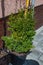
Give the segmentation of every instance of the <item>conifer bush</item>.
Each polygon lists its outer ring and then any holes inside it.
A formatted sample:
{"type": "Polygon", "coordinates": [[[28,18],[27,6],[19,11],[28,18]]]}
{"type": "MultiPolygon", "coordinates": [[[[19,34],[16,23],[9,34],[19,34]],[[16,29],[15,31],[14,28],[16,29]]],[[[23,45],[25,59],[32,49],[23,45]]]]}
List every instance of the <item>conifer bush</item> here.
{"type": "Polygon", "coordinates": [[[35,33],[35,22],[33,17],[32,19],[32,15],[33,13],[31,8],[27,13],[25,18],[24,11],[22,10],[20,10],[17,15],[10,14],[12,15],[9,16],[9,20],[8,23],[7,23],[9,27],[8,26],[8,31],[10,31],[12,33],[8,36],[3,36],[2,39],[3,40],[5,41],[5,47],[10,50],[13,51],[20,53],[30,51],[31,49],[32,47],[33,49],[33,45],[32,41],[34,37],[35,33]]]}

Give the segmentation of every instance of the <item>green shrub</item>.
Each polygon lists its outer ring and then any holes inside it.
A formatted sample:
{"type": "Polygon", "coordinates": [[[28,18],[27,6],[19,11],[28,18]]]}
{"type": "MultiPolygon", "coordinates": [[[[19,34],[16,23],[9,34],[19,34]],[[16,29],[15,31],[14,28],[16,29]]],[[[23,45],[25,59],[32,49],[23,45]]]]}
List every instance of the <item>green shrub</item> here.
{"type": "Polygon", "coordinates": [[[12,33],[8,36],[5,36],[1,38],[5,41],[5,47],[10,50],[13,51],[21,53],[22,52],[26,52],[31,50],[31,48],[33,48],[32,40],[33,40],[35,33],[35,28],[34,30],[35,22],[33,17],[32,19],[32,13],[33,15],[32,10],[31,8],[27,13],[26,18],[24,15],[24,11],[23,10],[19,11],[20,12],[16,15],[14,15],[12,14],[9,18],[9,22],[7,24],[9,25],[8,30],[12,33]]]}

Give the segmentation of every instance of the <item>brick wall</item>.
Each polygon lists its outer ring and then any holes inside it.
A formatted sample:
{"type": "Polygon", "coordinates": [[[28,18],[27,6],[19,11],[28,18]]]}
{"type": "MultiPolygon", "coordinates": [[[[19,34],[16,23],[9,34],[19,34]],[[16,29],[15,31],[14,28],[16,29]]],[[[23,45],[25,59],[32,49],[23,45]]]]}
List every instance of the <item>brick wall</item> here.
{"type": "Polygon", "coordinates": [[[0,49],[3,45],[3,43],[1,39],[1,38],[4,34],[3,24],[3,20],[0,20],[0,49]]]}
{"type": "Polygon", "coordinates": [[[36,22],[35,29],[36,29],[42,26],[43,24],[43,5],[40,6],[36,7],[35,8],[35,18],[36,22]]]}

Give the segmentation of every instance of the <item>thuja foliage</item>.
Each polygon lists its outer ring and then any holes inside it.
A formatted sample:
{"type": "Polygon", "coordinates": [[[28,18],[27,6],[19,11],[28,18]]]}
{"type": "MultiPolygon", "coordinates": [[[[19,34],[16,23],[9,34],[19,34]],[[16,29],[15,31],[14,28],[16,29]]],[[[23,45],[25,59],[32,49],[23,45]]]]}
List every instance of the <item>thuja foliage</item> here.
{"type": "Polygon", "coordinates": [[[9,27],[8,26],[8,30],[12,33],[8,36],[5,36],[1,38],[5,41],[5,47],[10,50],[13,51],[21,53],[22,52],[26,52],[31,50],[31,48],[33,48],[32,40],[33,40],[35,33],[35,28],[34,30],[35,22],[33,17],[32,19],[32,13],[33,15],[32,10],[31,8],[27,13],[25,18],[24,13],[23,9],[22,11],[21,9],[17,15],[13,15],[13,13],[9,18],[9,22],[7,23],[9,27]]]}

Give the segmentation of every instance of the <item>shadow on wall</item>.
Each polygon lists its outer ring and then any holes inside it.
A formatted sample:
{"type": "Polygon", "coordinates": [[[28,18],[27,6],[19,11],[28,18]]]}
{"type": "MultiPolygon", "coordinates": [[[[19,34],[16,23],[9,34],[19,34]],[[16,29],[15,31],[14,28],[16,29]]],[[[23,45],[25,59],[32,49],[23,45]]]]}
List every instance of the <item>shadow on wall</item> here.
{"type": "MultiPolygon", "coordinates": [[[[6,35],[6,25],[5,14],[4,2],[4,0],[1,0],[1,4],[2,12],[3,23],[4,35],[5,37],[6,35]]],[[[4,49],[4,44],[5,44],[3,40],[3,47],[4,49]]]]}
{"type": "Polygon", "coordinates": [[[2,12],[2,16],[4,19],[5,13],[4,2],[4,0],[1,0],[1,4],[2,12]]]}

